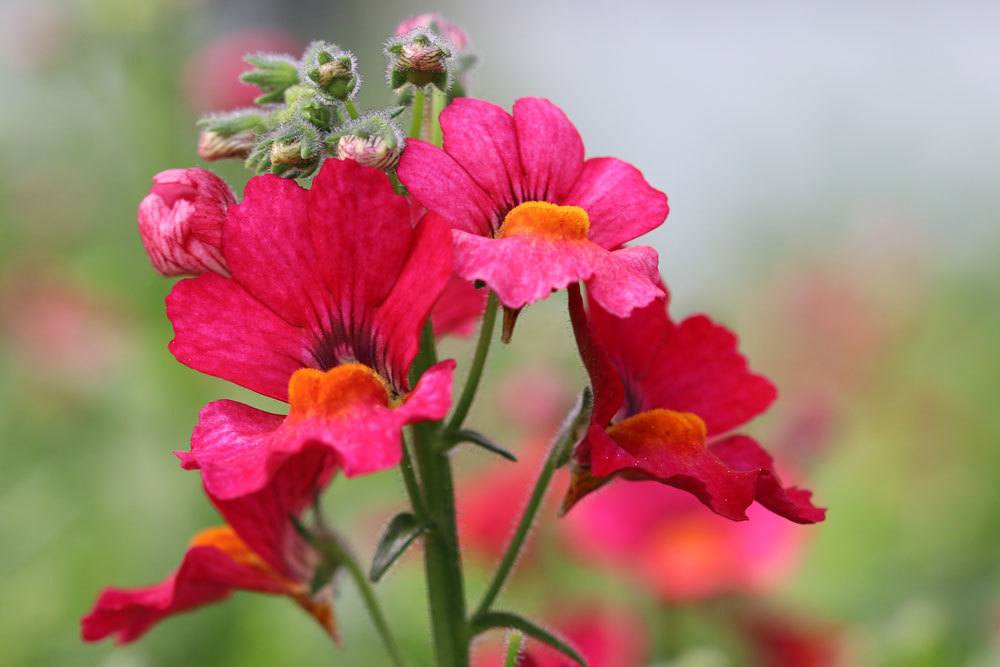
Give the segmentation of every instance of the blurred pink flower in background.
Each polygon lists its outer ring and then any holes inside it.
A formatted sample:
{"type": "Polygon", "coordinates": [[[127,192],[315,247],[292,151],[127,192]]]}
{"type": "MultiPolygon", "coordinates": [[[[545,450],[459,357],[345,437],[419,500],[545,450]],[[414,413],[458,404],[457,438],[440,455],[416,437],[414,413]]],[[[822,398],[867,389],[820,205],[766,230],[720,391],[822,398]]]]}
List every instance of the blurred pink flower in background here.
{"type": "Polygon", "coordinates": [[[749,522],[735,522],[705,511],[694,497],[654,482],[609,485],[583,502],[561,522],[569,545],[582,558],[604,564],[614,571],[629,572],[661,599],[673,601],[690,601],[729,593],[756,592],[773,587],[794,570],[806,535],[804,527],[789,522],[757,505],[748,509],[749,522]]]}
{"type": "Polygon", "coordinates": [[[543,433],[547,435],[553,433],[573,403],[573,390],[564,374],[555,366],[536,365],[517,368],[504,377],[499,388],[499,407],[506,418],[529,432],[543,433]]]}
{"type": "Polygon", "coordinates": [[[468,37],[463,29],[438,14],[426,13],[407,18],[397,26],[395,33],[397,37],[405,35],[409,32],[418,28],[427,28],[435,24],[441,36],[445,37],[458,52],[464,51],[468,46],[468,37]]]}
{"type": "Polygon", "coordinates": [[[254,100],[261,93],[257,87],[239,81],[240,74],[252,68],[243,59],[245,55],[260,52],[299,55],[303,47],[302,43],[291,34],[275,28],[259,28],[232,33],[216,38],[192,56],[185,67],[183,85],[186,99],[190,108],[197,113],[233,109],[252,105],[254,100]]]}
{"type": "Polygon", "coordinates": [[[43,0],[6,2],[0,9],[0,65],[17,72],[31,73],[43,69],[57,61],[62,54],[66,53],[72,24],[67,11],[43,0]]]}
{"type": "Polygon", "coordinates": [[[740,623],[758,658],[751,664],[757,667],[831,667],[858,663],[846,657],[846,648],[840,630],[830,623],[804,618],[799,614],[778,614],[754,610],[740,623]]]}
{"type": "MultiPolygon", "coordinates": [[[[648,655],[648,632],[641,618],[626,609],[603,606],[584,605],[565,605],[578,611],[555,614],[542,621],[545,627],[549,628],[579,651],[591,667],[642,667],[648,655]]],[[[525,638],[518,667],[563,667],[576,664],[566,656],[539,642],[525,638]]],[[[477,646],[472,663],[473,667],[502,667],[504,651],[497,643],[486,641],[477,646]]]]}
{"type": "Polygon", "coordinates": [[[38,263],[26,260],[7,268],[0,280],[0,333],[5,351],[32,373],[70,382],[88,381],[120,367],[131,348],[132,336],[126,314],[108,297],[86,287],[56,267],[38,268],[38,263]]]}

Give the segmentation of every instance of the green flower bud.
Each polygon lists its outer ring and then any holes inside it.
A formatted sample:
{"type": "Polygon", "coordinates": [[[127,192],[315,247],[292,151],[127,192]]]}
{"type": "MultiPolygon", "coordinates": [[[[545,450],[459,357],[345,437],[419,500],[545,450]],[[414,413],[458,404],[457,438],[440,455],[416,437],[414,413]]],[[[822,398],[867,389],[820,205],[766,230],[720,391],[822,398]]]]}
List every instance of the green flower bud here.
{"type": "Polygon", "coordinates": [[[451,87],[453,73],[453,60],[451,50],[447,42],[429,30],[418,28],[400,37],[391,38],[386,44],[385,53],[388,60],[387,81],[391,88],[398,90],[407,85],[422,87],[430,84],[445,92],[451,87]]]}
{"type": "Polygon", "coordinates": [[[255,100],[256,104],[283,103],[285,91],[299,82],[299,75],[297,61],[289,56],[276,54],[249,54],[243,59],[255,68],[239,76],[241,81],[258,87],[264,93],[255,100]]]}
{"type": "Polygon", "coordinates": [[[303,82],[311,82],[321,94],[332,100],[343,101],[354,98],[360,88],[361,80],[356,58],[351,52],[343,50],[334,44],[321,41],[314,41],[309,45],[302,59],[300,77],[303,82]]]}

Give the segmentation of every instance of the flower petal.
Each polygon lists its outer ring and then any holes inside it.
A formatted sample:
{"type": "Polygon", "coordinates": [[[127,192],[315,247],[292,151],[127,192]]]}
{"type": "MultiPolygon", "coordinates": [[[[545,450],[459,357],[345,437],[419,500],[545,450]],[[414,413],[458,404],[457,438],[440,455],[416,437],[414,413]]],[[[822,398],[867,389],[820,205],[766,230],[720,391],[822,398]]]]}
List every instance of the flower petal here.
{"type": "Polygon", "coordinates": [[[166,299],[167,313],[176,334],[169,345],[170,352],[182,363],[194,369],[235,383],[279,400],[287,400],[288,379],[299,367],[316,365],[310,349],[312,341],[305,331],[288,323],[233,281],[214,274],[205,274],[178,282],[166,299]]]}
{"type": "Polygon", "coordinates": [[[502,108],[487,101],[470,98],[457,98],[443,110],[440,116],[445,151],[461,165],[492,201],[494,210],[502,214],[526,199],[524,179],[513,118],[502,108]]]}
{"type": "Polygon", "coordinates": [[[714,443],[710,447],[711,451],[728,466],[734,470],[755,471],[758,476],[756,487],[756,501],[771,511],[792,521],[805,524],[816,523],[824,520],[826,510],[812,504],[810,491],[793,486],[784,487],[774,469],[773,458],[753,439],[744,435],[734,435],[714,443]]]}
{"type": "Polygon", "coordinates": [[[603,157],[588,159],[583,165],[582,171],[572,190],[558,203],[579,206],[587,211],[591,224],[590,239],[607,249],[614,249],[659,226],[667,217],[669,210],[666,195],[650,186],[640,171],[631,165],[615,158],[603,157]]]}
{"type": "Polygon", "coordinates": [[[484,289],[476,288],[474,284],[458,276],[453,274],[433,309],[432,318],[435,336],[439,338],[446,335],[467,336],[471,334],[484,313],[488,292],[484,289]]]}
{"type": "Polygon", "coordinates": [[[580,174],[583,167],[584,147],[579,133],[561,109],[546,99],[534,98],[520,98],[513,104],[513,115],[524,178],[525,199],[556,202],[569,193],[580,174]]]}
{"type": "Polygon", "coordinates": [[[502,212],[494,210],[494,205],[490,198],[461,165],[441,149],[420,140],[408,139],[397,170],[400,179],[414,199],[424,207],[445,220],[450,227],[485,236],[490,235],[494,226],[499,224],[497,217],[502,212]]]}
{"type": "Polygon", "coordinates": [[[658,285],[658,254],[653,248],[646,246],[634,246],[609,252],[605,251],[594,254],[601,259],[594,264],[594,274],[586,282],[588,294],[607,311],[620,318],[626,317],[636,309],[647,305],[659,297],[664,296],[664,291],[658,285]]]}

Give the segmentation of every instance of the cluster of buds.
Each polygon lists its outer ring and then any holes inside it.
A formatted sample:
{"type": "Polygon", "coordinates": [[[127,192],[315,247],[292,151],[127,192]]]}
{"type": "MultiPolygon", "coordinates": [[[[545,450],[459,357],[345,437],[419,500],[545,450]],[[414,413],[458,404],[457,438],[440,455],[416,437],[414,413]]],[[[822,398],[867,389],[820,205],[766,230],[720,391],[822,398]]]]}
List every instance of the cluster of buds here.
{"type": "Polygon", "coordinates": [[[241,76],[242,81],[258,86],[262,93],[256,100],[257,107],[210,115],[200,120],[199,157],[208,161],[223,159],[244,159],[247,167],[256,173],[271,173],[290,178],[305,178],[311,176],[325,157],[352,159],[388,170],[394,168],[403,146],[402,134],[388,114],[375,111],[359,119],[352,101],[360,88],[361,80],[355,55],[331,43],[316,40],[310,44],[299,61],[287,55],[255,54],[245,58],[254,68],[241,76]]]}

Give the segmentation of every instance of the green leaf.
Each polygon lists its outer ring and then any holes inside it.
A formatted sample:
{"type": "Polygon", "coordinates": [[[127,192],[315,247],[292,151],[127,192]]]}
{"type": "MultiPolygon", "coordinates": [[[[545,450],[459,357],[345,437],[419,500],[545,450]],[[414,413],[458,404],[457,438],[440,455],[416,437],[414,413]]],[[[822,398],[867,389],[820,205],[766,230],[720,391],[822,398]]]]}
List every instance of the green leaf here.
{"type": "Polygon", "coordinates": [[[562,447],[561,451],[557,452],[554,460],[557,469],[569,463],[573,449],[583,436],[589,426],[593,410],[593,391],[588,387],[584,389],[573,408],[564,420],[559,432],[553,442],[557,443],[562,447]]]}
{"type": "Polygon", "coordinates": [[[544,628],[514,613],[499,611],[491,611],[474,618],[471,623],[471,635],[475,636],[490,629],[499,628],[507,628],[518,631],[557,650],[573,660],[582,667],[587,667],[587,662],[573,647],[544,628]]]}
{"type": "Polygon", "coordinates": [[[338,565],[330,560],[323,559],[314,571],[310,584],[310,595],[315,595],[329,583],[337,569],[338,565]]]}
{"type": "Polygon", "coordinates": [[[467,429],[462,429],[450,435],[449,438],[452,442],[452,446],[465,442],[471,443],[511,461],[516,462],[517,460],[516,456],[509,451],[498,445],[484,435],[475,430],[467,429]]]}
{"type": "Polygon", "coordinates": [[[410,544],[425,530],[425,526],[412,514],[403,512],[395,516],[386,527],[377,546],[370,570],[369,577],[373,582],[379,581],[392,565],[405,551],[410,544]]]}

